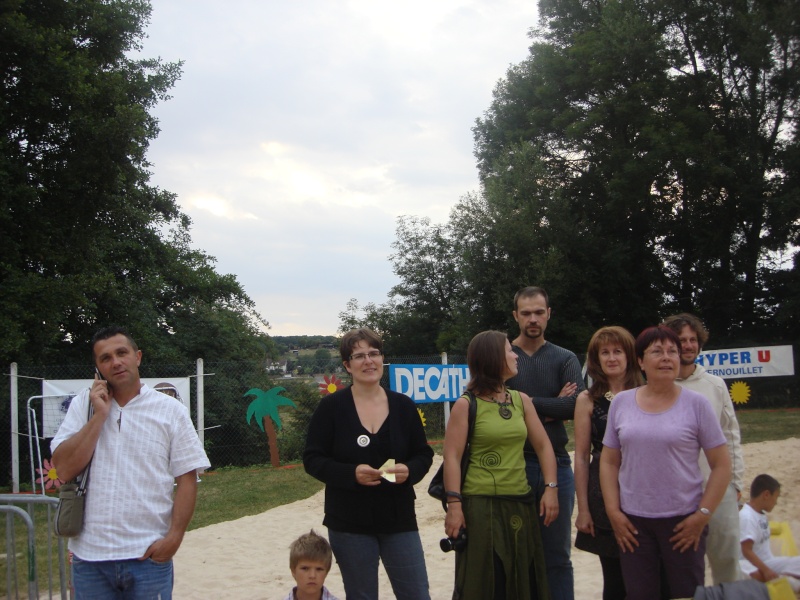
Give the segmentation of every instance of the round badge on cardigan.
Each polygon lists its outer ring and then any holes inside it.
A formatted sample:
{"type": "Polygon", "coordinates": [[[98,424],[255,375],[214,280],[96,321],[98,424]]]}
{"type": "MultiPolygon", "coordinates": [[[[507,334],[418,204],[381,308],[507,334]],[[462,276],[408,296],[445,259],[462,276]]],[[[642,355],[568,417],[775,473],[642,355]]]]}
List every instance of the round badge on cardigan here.
{"type": "Polygon", "coordinates": [[[357,444],[361,447],[367,447],[370,443],[370,438],[366,435],[359,435],[357,439],[357,444]]]}

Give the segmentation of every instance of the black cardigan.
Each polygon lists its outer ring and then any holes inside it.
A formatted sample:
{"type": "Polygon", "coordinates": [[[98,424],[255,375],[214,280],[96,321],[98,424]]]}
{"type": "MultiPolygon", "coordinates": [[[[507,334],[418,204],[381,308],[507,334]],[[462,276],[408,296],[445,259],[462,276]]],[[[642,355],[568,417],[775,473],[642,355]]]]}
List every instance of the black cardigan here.
{"type": "Polygon", "coordinates": [[[433,450],[428,445],[420,417],[414,402],[405,395],[388,390],[389,415],[377,434],[372,434],[362,426],[356,410],[351,386],[323,398],[316,410],[309,425],[304,456],[304,465],[306,472],[326,484],[324,525],[335,531],[366,534],[383,534],[417,530],[414,506],[415,495],[413,486],[425,476],[432,463],[433,450]],[[355,468],[360,464],[367,464],[378,469],[389,457],[409,468],[409,479],[400,485],[382,480],[380,485],[372,487],[356,483],[355,468]],[[380,449],[388,436],[390,453],[384,456],[380,449]],[[359,436],[367,436],[371,442],[366,446],[358,445],[359,436]]]}

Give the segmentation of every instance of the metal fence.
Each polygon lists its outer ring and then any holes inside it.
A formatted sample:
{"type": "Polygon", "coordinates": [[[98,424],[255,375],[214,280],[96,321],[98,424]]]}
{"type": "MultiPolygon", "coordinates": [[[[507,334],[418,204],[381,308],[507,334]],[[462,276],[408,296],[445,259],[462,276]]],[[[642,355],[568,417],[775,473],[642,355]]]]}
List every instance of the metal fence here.
{"type": "MultiPolygon", "coordinates": [[[[276,433],[279,460],[283,464],[301,461],[308,423],[322,396],[337,388],[351,384],[349,375],[337,360],[311,360],[300,358],[278,368],[266,368],[262,362],[205,363],[203,380],[198,379],[196,365],[141,365],[141,377],[161,379],[189,377],[191,414],[194,424],[202,423],[204,445],[213,468],[228,466],[246,466],[269,463],[271,459],[267,435],[258,411],[248,419],[249,408],[258,400],[259,391],[291,400],[293,405],[277,406],[280,426],[276,433]],[[199,383],[203,387],[203,419],[198,420],[196,402],[199,383]]],[[[21,490],[43,491],[49,476],[50,438],[42,433],[54,431],[52,422],[45,428],[45,410],[48,400],[56,400],[56,407],[64,404],[59,397],[42,397],[43,380],[86,379],[90,372],[86,365],[17,367],[17,423],[11,425],[10,394],[0,395],[0,430],[4,440],[14,439],[17,434],[21,490]]],[[[442,440],[444,432],[444,410],[441,402],[418,405],[429,440],[442,440]]],[[[385,358],[386,364],[441,364],[442,355],[385,358]]],[[[0,460],[8,466],[12,461],[11,444],[0,444],[0,460]]],[[[0,473],[0,485],[9,485],[12,468],[0,473]]],[[[464,356],[450,357],[449,364],[463,364],[464,356]]],[[[383,386],[389,387],[388,366],[384,374],[383,386]]]]}
{"type": "MultiPolygon", "coordinates": [[[[162,365],[142,364],[140,371],[143,378],[190,377],[191,412],[193,423],[202,423],[204,444],[213,468],[265,464],[271,460],[266,430],[262,430],[258,411],[248,422],[248,410],[259,398],[247,392],[259,390],[290,399],[293,405],[277,406],[280,426],[276,433],[279,461],[284,464],[301,460],[308,422],[322,396],[330,390],[350,384],[350,378],[337,357],[321,360],[310,357],[297,356],[280,365],[266,365],[262,362],[205,363],[203,380],[198,380],[196,364],[162,365]],[[198,384],[202,386],[204,399],[203,418],[198,420],[196,405],[198,384]]],[[[28,487],[35,484],[28,479],[47,477],[40,462],[50,457],[49,439],[32,430],[35,437],[27,439],[26,403],[29,398],[42,395],[42,379],[87,379],[93,370],[86,365],[18,367],[18,405],[21,440],[19,444],[21,481],[28,487]],[[38,469],[31,474],[31,463],[38,469]]],[[[800,406],[797,375],[789,377],[753,378],[742,380],[726,380],[728,387],[737,384],[736,408],[772,408],[800,406]]],[[[420,414],[429,440],[442,440],[444,432],[444,410],[441,403],[419,404],[420,414]]],[[[10,427],[10,395],[0,393],[0,435],[8,441],[14,428],[10,427]]],[[[442,364],[441,354],[384,358],[386,364],[442,364]]],[[[0,444],[0,460],[8,466],[11,462],[9,444],[0,444]]],[[[466,364],[465,356],[450,356],[445,360],[449,364],[466,364]]],[[[8,485],[10,472],[0,472],[0,485],[8,485]]],[[[31,428],[44,431],[38,412],[31,428]]],[[[388,367],[384,371],[384,386],[389,388],[388,367]]]]}
{"type": "Polygon", "coordinates": [[[70,598],[66,553],[66,541],[53,535],[52,522],[58,500],[54,498],[31,494],[0,495],[0,513],[5,514],[5,556],[0,559],[0,589],[6,589],[6,598],[70,598]],[[40,592],[44,587],[48,591],[40,592]]]}

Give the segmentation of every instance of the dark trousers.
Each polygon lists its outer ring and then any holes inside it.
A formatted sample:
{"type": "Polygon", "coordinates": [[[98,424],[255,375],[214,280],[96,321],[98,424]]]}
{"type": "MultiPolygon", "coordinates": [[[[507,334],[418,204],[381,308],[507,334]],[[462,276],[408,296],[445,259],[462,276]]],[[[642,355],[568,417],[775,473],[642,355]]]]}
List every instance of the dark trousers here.
{"type": "Polygon", "coordinates": [[[670,598],[679,598],[692,597],[697,586],[704,586],[704,559],[707,528],[703,531],[698,550],[689,549],[682,553],[672,549],[673,543],[668,540],[674,535],[674,527],[687,516],[663,518],[646,518],[626,515],[638,531],[637,540],[639,544],[634,551],[621,553],[620,559],[628,600],[651,600],[661,597],[663,575],[670,598]]]}
{"type": "Polygon", "coordinates": [[[626,600],[626,590],[621,568],[620,559],[617,557],[605,557],[601,556],[600,561],[602,569],[604,582],[602,600],[626,600]]]}

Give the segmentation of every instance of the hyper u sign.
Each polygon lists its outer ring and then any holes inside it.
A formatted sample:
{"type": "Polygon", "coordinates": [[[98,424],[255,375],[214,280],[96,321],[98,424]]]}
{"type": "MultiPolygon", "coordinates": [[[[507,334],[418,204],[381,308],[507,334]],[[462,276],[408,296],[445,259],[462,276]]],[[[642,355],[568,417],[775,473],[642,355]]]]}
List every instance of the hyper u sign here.
{"type": "Polygon", "coordinates": [[[793,349],[791,345],[782,346],[767,346],[748,348],[726,349],[703,351],[695,361],[704,367],[709,372],[722,378],[738,378],[784,376],[790,376],[794,375],[793,349]]]}

